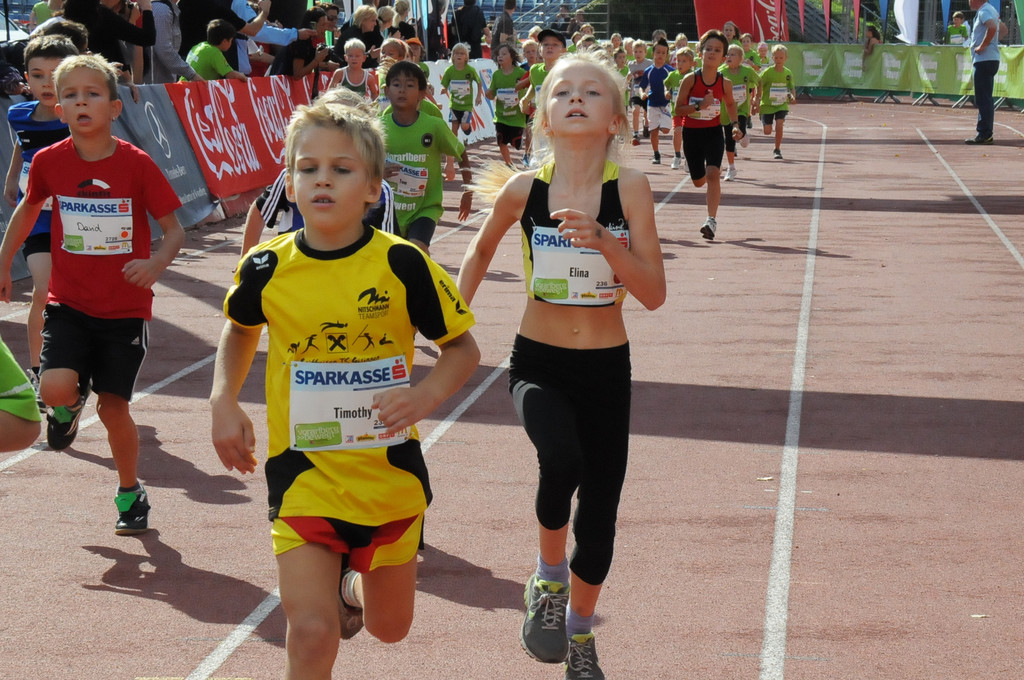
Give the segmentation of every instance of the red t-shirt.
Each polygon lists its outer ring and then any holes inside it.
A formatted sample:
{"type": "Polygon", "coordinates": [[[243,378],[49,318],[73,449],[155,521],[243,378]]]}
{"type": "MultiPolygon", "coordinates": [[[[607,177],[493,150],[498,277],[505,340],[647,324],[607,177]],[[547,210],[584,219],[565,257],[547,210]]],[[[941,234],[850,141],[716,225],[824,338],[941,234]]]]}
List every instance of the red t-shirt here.
{"type": "Polygon", "coordinates": [[[38,152],[30,169],[26,201],[33,204],[53,197],[52,239],[51,243],[52,269],[47,302],[63,304],[97,318],[151,318],[153,291],[126,283],[122,269],[128,261],[150,258],[151,236],[147,212],[158,220],[179,208],[181,203],[168,181],[147,153],[119,139],[113,155],[94,163],[81,160],[70,137],[38,152]]]}

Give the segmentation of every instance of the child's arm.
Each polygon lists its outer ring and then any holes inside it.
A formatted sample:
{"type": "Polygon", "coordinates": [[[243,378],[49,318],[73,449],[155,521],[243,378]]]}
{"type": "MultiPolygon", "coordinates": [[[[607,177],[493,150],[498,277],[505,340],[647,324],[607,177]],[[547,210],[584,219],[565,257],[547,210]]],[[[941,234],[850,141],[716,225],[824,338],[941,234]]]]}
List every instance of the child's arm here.
{"type": "Polygon", "coordinates": [[[345,68],[340,68],[335,70],[328,85],[328,90],[333,89],[341,84],[345,73],[345,68]]]}
{"type": "Polygon", "coordinates": [[[175,215],[172,211],[168,215],[156,220],[164,233],[158,250],[147,259],[137,259],[129,261],[122,269],[126,282],[144,288],[151,288],[163,272],[171,263],[177,255],[184,243],[184,232],[175,215]]]}
{"type": "Polygon", "coordinates": [[[14,256],[34,226],[45,201],[33,204],[28,202],[27,197],[17,205],[11,218],[0,247],[0,301],[10,302],[12,280],[10,272],[14,256]]]}
{"type": "Polygon", "coordinates": [[[653,195],[647,178],[637,170],[620,167],[620,184],[619,193],[625,216],[629,224],[630,244],[628,250],[592,217],[580,211],[566,209],[553,212],[551,217],[562,221],[559,227],[560,234],[571,241],[573,246],[591,248],[601,252],[610,266],[632,295],[650,310],[658,308],[666,299],[666,282],[662,254],[655,224],[653,195]]]}
{"type": "Polygon", "coordinates": [[[470,87],[473,88],[475,81],[476,85],[475,89],[477,90],[475,103],[478,107],[482,102],[482,98],[483,92],[482,81],[477,73],[474,71],[472,76],[470,79],[470,87]]]}
{"type": "Polygon", "coordinates": [[[378,417],[388,429],[388,433],[392,434],[415,424],[430,414],[446,399],[456,392],[472,374],[479,363],[480,351],[471,333],[467,331],[439,346],[440,354],[434,366],[423,380],[410,388],[398,388],[385,391],[375,397],[372,408],[379,409],[378,417]]]}
{"type": "Polygon", "coordinates": [[[491,210],[468,247],[460,268],[456,284],[467,304],[471,304],[477,290],[487,271],[498,245],[511,226],[518,221],[525,207],[535,172],[526,172],[515,175],[505,183],[498,193],[491,210]]]}
{"type": "Polygon", "coordinates": [[[247,76],[239,71],[232,70],[224,76],[228,79],[234,79],[243,82],[247,82],[247,76]]]}
{"type": "Polygon", "coordinates": [[[738,140],[742,138],[743,134],[740,130],[738,124],[738,111],[733,94],[732,83],[729,79],[723,77],[723,99],[722,103],[725,107],[731,122],[731,133],[734,140],[738,140]]]}
{"type": "Polygon", "coordinates": [[[472,171],[468,153],[468,149],[464,149],[459,165],[462,171],[462,175],[464,190],[460,202],[460,206],[458,219],[463,222],[468,218],[472,208],[473,191],[468,187],[472,182],[472,171]]]}
{"type": "Polygon", "coordinates": [[[6,177],[4,193],[5,198],[12,207],[17,205],[18,182],[22,169],[24,161],[21,152],[20,140],[16,140],[15,143],[8,172],[6,177]]]}
{"type": "Polygon", "coordinates": [[[219,458],[227,470],[236,469],[244,474],[255,470],[257,463],[254,453],[255,447],[255,437],[252,422],[239,405],[238,397],[255,355],[261,332],[261,327],[242,327],[228,320],[222,332],[215,363],[213,385],[210,397],[212,416],[211,438],[219,458]]]}

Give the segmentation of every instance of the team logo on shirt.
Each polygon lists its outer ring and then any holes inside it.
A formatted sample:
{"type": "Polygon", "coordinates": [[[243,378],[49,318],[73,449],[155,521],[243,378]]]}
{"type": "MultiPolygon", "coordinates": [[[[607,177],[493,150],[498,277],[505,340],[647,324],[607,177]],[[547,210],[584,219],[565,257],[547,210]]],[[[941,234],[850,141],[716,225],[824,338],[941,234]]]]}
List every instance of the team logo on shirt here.
{"type": "Polygon", "coordinates": [[[374,286],[363,291],[357,298],[357,302],[364,303],[359,305],[357,309],[361,319],[373,319],[385,317],[389,313],[390,305],[390,298],[385,290],[380,294],[374,286]]]}
{"type": "Polygon", "coordinates": [[[78,190],[77,197],[97,197],[101,198],[110,196],[110,185],[98,179],[89,179],[77,184],[78,190]]]}
{"type": "Polygon", "coordinates": [[[434,138],[432,133],[425,133],[421,139],[421,144],[424,148],[428,148],[432,146],[434,138]]]}

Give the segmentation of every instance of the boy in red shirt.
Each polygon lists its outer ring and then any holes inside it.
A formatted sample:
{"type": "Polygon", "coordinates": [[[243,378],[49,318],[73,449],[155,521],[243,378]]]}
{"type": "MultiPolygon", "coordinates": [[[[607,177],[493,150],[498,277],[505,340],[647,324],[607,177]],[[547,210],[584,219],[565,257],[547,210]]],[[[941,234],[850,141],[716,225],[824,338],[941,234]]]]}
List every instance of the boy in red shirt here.
{"type": "Polygon", "coordinates": [[[65,59],[54,73],[59,115],[69,127],[71,137],[37,153],[30,170],[26,196],[14,212],[0,250],[0,300],[9,301],[11,293],[10,267],[16,250],[28,234],[45,200],[53,198],[52,267],[43,333],[40,394],[47,407],[47,442],[56,451],[72,445],[90,389],[98,392],[97,412],[105,427],[120,482],[115,501],[120,514],[114,530],[120,536],[148,531],[149,498],[137,478],[139,445],[137,430],[128,406],[148,343],[148,322],[152,316],[152,286],[173,260],[184,242],[184,233],[173,211],[182,204],[154,162],[143,151],[111,135],[111,123],[120,113],[115,71],[103,57],[84,55],[65,59]],[[147,213],[153,216],[165,234],[153,255],[147,213]]]}

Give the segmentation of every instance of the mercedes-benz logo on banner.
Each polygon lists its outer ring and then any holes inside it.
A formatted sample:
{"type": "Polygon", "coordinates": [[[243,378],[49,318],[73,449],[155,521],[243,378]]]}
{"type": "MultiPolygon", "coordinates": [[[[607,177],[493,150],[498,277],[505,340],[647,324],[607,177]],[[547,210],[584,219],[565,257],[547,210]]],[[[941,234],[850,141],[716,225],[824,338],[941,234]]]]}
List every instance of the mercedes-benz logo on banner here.
{"type": "Polygon", "coordinates": [[[151,132],[155,140],[163,151],[166,158],[170,159],[172,155],[171,145],[163,126],[156,112],[153,102],[147,101],[145,105],[145,110],[151,132]]]}

